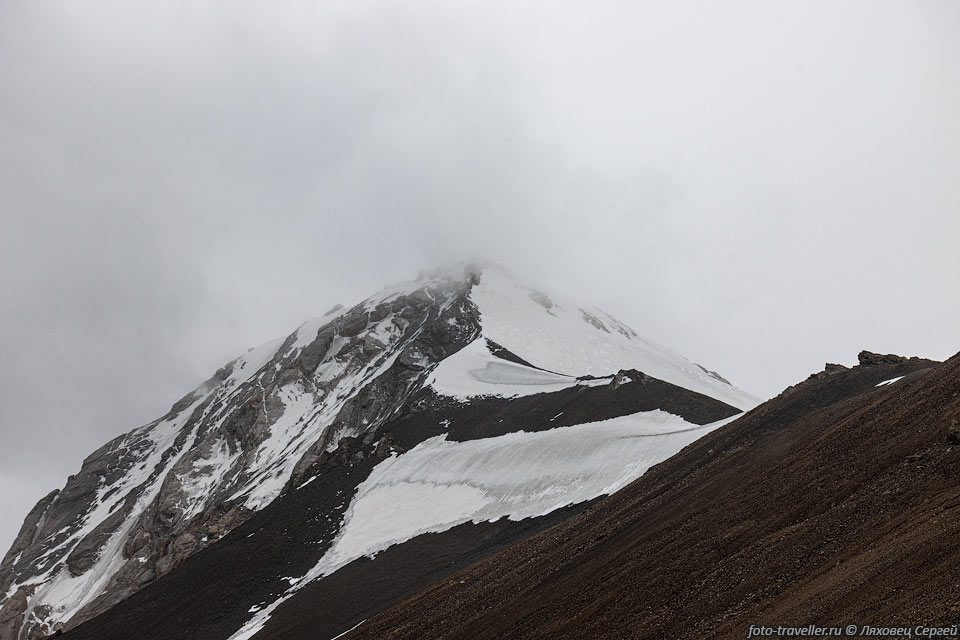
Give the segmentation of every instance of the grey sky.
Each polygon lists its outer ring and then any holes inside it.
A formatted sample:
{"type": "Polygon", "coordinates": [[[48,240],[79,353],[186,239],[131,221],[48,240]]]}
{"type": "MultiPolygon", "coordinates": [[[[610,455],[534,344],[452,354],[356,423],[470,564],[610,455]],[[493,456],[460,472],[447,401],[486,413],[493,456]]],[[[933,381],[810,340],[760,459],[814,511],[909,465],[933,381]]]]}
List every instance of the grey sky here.
{"type": "Polygon", "coordinates": [[[78,468],[82,458],[110,437],[156,417],[224,362],[338,303],[350,303],[419,270],[471,256],[488,257],[537,282],[602,307],[640,332],[725,375],[744,389],[769,397],[830,361],[852,363],[861,348],[945,358],[960,349],[956,328],[960,302],[960,4],[951,1],[739,2],[131,2],[0,2],[0,432],[0,546],[5,550],[29,507],[78,468]]]}

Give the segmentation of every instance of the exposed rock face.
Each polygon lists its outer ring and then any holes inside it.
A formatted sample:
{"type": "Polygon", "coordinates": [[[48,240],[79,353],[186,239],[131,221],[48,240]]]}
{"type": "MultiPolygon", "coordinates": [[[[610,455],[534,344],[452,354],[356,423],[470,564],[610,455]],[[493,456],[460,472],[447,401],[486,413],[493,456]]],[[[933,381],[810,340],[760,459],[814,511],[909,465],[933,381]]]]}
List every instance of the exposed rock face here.
{"type": "Polygon", "coordinates": [[[60,493],[60,490],[54,490],[38,502],[26,517],[18,536],[0,564],[0,591],[4,592],[8,590],[13,581],[13,573],[8,570],[20,556],[33,545],[37,538],[37,533],[44,523],[44,517],[50,506],[60,493]]]}
{"type": "Polygon", "coordinates": [[[625,384],[627,384],[640,378],[641,373],[634,371],[630,371],[620,370],[614,377],[609,386],[613,389],[618,389],[625,384]]]}
{"type": "Polygon", "coordinates": [[[29,601],[29,597],[33,592],[33,587],[21,587],[15,591],[11,597],[7,598],[4,604],[0,609],[0,636],[14,638],[23,625],[24,620],[29,601]]]}
{"type": "Polygon", "coordinates": [[[858,354],[858,360],[860,365],[867,366],[873,366],[887,364],[896,364],[908,361],[909,359],[905,357],[893,354],[879,354],[864,350],[858,354]]]}
{"type": "Polygon", "coordinates": [[[553,306],[553,302],[547,295],[535,290],[529,292],[530,298],[546,309],[548,310],[553,306]]]}
{"type": "Polygon", "coordinates": [[[609,332],[609,330],[603,322],[595,315],[585,310],[580,309],[583,319],[590,324],[596,328],[600,330],[605,332],[609,332]]]}
{"type": "Polygon", "coordinates": [[[467,296],[475,279],[463,274],[457,278],[442,276],[412,283],[408,289],[372,298],[348,310],[335,309],[317,321],[309,322],[288,337],[249,352],[223,368],[158,420],[111,441],[89,456],[62,490],[50,493],[29,513],[18,536],[0,567],[0,588],[11,595],[0,602],[0,640],[8,640],[70,628],[106,610],[231,531],[289,487],[298,486],[307,472],[352,441],[367,444],[378,426],[400,408],[438,362],[478,337],[479,315],[467,296]],[[107,582],[97,582],[93,575],[106,572],[107,582]]]}
{"type": "Polygon", "coordinates": [[[731,384],[728,380],[716,372],[708,369],[700,364],[695,365],[700,368],[704,372],[713,378],[726,384],[731,384]]]}

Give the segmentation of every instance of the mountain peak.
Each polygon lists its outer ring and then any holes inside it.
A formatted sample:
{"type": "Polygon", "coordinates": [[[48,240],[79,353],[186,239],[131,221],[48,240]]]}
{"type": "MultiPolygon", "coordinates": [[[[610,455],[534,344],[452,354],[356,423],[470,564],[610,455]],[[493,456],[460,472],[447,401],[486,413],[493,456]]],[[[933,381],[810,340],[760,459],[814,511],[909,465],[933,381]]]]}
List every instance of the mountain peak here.
{"type": "MultiPolygon", "coordinates": [[[[6,594],[7,617],[46,633],[70,626],[105,611],[206,548],[280,498],[322,477],[343,494],[323,517],[339,523],[357,484],[349,469],[371,471],[374,465],[430,438],[457,432],[475,437],[572,424],[573,406],[587,396],[599,398],[583,406],[606,406],[612,419],[633,411],[676,411],[680,422],[702,424],[756,405],[756,399],[674,352],[652,342],[600,309],[527,285],[501,266],[486,260],[471,260],[420,274],[419,279],[390,286],[349,308],[339,306],[297,328],[293,333],[256,348],[231,361],[159,419],[114,440],[92,454],[59,494],[49,496],[28,516],[16,553],[8,554],[0,568],[0,590],[6,594]],[[465,407],[510,406],[516,398],[530,398],[531,407],[505,423],[473,419],[473,426],[447,429],[448,419],[404,421],[431,406],[447,412],[465,407]]],[[[593,496],[616,484],[610,475],[602,483],[576,495],[593,496]]],[[[645,418],[620,424],[616,434],[652,422],[645,418]]],[[[330,545],[335,528],[319,533],[315,544],[330,545]]],[[[497,501],[490,514],[507,507],[497,501]]]]}

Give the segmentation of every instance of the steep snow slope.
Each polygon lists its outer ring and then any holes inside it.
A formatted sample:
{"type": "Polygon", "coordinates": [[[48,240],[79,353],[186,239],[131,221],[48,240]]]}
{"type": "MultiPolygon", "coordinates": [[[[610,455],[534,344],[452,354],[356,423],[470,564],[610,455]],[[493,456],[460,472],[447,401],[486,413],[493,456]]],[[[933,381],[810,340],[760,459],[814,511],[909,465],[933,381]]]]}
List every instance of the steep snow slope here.
{"type": "Polygon", "coordinates": [[[522,431],[468,442],[447,442],[444,436],[432,437],[408,452],[382,461],[358,488],[335,543],[310,576],[324,575],[359,557],[375,553],[387,547],[426,532],[441,531],[462,522],[494,520],[505,516],[514,520],[540,516],[559,508],[614,492],[642,474],[647,468],[666,458],[694,440],[731,419],[703,426],[693,425],[676,416],[657,410],[603,421],[531,433],[522,431]]]}
{"type": "MultiPolygon", "coordinates": [[[[709,396],[746,411],[760,403],[760,399],[741,390],[683,357],[639,335],[635,331],[599,309],[575,303],[556,294],[547,295],[522,283],[500,267],[486,265],[478,275],[479,283],[470,292],[470,299],[479,309],[483,336],[509,350],[537,367],[559,374],[576,377],[588,375],[607,376],[621,369],[636,369],[648,375],[709,396]]],[[[446,371],[442,365],[438,371],[438,389],[444,389],[446,371]]],[[[485,380],[479,378],[475,393],[486,393],[485,380]]],[[[464,392],[463,384],[453,389],[464,392]]]]}
{"type": "Polygon", "coordinates": [[[478,339],[460,351],[441,362],[429,379],[430,386],[439,393],[464,400],[475,396],[490,395],[514,397],[562,390],[578,384],[578,380],[573,376],[559,374],[510,361],[494,355],[487,341],[478,339]]]}

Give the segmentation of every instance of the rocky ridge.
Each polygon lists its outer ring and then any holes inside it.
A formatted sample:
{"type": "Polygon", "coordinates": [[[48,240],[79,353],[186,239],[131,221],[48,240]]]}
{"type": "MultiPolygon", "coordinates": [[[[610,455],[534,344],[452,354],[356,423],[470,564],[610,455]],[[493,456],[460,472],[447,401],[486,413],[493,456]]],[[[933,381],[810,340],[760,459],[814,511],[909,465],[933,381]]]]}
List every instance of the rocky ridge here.
{"type": "Polygon", "coordinates": [[[226,365],[158,420],[111,441],[86,458],[79,472],[34,507],[0,566],[0,592],[6,594],[0,614],[0,639],[37,638],[97,615],[179,565],[186,558],[219,539],[290,486],[295,486],[346,438],[364,438],[401,406],[437,363],[475,338],[480,330],[477,310],[467,297],[474,280],[469,276],[454,279],[444,275],[415,283],[306,324],[285,339],[269,343],[226,365]]]}

